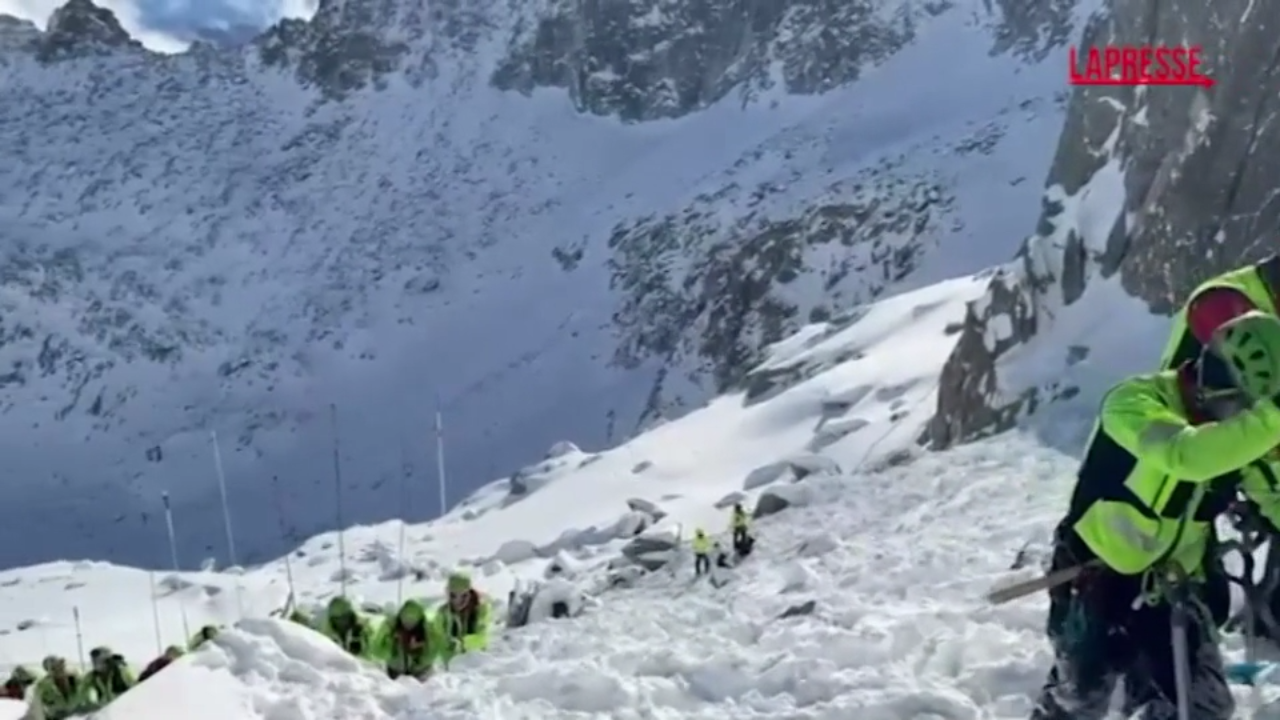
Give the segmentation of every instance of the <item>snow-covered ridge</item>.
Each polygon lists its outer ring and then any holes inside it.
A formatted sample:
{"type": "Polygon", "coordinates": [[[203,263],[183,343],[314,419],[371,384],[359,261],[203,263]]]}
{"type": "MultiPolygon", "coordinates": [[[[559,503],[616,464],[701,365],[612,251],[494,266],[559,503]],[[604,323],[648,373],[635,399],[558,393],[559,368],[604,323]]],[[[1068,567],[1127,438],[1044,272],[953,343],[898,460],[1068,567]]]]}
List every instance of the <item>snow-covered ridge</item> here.
{"type": "MultiPolygon", "coordinates": [[[[327,3],[310,23],[283,23],[272,45],[161,56],[126,48],[44,62],[29,52],[3,52],[0,153],[13,160],[0,168],[0,371],[3,451],[21,484],[11,506],[48,508],[66,522],[31,524],[31,514],[1,518],[31,541],[0,552],[0,564],[64,556],[166,561],[153,550],[159,494],[167,488],[179,519],[183,562],[222,554],[209,430],[220,436],[243,562],[261,560],[283,548],[270,489],[279,477],[292,536],[307,536],[336,523],[329,404],[339,407],[345,521],[375,521],[406,512],[385,488],[406,472],[422,484],[435,472],[427,437],[437,394],[446,416],[449,474],[460,490],[513,471],[561,438],[595,449],[618,443],[650,420],[678,415],[733,387],[771,341],[857,303],[977,270],[1007,257],[1034,216],[1034,190],[1060,119],[1056,56],[1035,65],[992,53],[988,10],[958,7],[916,19],[912,40],[851,84],[797,97],[776,89],[745,105],[729,99],[674,120],[631,125],[579,114],[563,92],[499,92],[488,83],[518,19],[481,4],[416,15],[413,4],[327,3]],[[354,82],[338,100],[298,76],[304,69],[354,82]],[[678,250],[637,257],[660,227],[684,240],[678,250]],[[353,28],[398,48],[395,63],[352,33],[353,28]],[[310,50],[369,49],[351,64],[310,50]]],[[[416,518],[436,512],[434,496],[408,510],[416,518]]]]}

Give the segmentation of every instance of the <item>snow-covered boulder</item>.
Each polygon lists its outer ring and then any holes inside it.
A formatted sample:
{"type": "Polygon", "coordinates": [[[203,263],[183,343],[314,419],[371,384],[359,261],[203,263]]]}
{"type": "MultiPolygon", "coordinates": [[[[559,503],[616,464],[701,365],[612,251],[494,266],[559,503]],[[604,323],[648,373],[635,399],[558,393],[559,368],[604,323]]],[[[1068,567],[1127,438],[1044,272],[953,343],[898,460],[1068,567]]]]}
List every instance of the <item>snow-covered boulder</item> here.
{"type": "Polygon", "coordinates": [[[743,491],[750,491],[780,481],[793,481],[798,478],[792,473],[790,465],[785,462],[774,462],[757,468],[751,471],[743,481],[742,486],[743,491]]]}
{"type": "Polygon", "coordinates": [[[817,606],[817,602],[812,599],[799,604],[790,606],[781,613],[777,619],[782,620],[795,617],[802,617],[812,615],[816,610],[817,606]]]}
{"type": "Polygon", "coordinates": [[[536,622],[540,620],[572,617],[581,613],[586,605],[585,596],[575,585],[565,579],[556,578],[545,582],[534,596],[528,616],[528,622],[536,622]]]}
{"type": "Polygon", "coordinates": [[[775,514],[790,507],[794,507],[806,505],[812,500],[812,492],[807,485],[794,484],[774,487],[762,493],[752,514],[754,518],[760,518],[775,514]]]}
{"type": "Polygon", "coordinates": [[[519,539],[505,541],[492,556],[492,560],[497,560],[507,565],[511,565],[533,559],[539,555],[537,546],[530,541],[519,539]]]}
{"type": "Polygon", "coordinates": [[[676,550],[679,546],[679,542],[673,533],[666,531],[658,531],[643,534],[634,538],[622,548],[623,555],[633,556],[656,552],[664,552],[676,550]]]}
{"type": "Polygon", "coordinates": [[[630,564],[610,570],[606,578],[606,586],[609,588],[628,588],[634,586],[636,582],[648,572],[642,565],[636,564],[630,564]]]}
{"type": "Polygon", "coordinates": [[[814,453],[805,453],[789,456],[784,461],[798,480],[812,475],[839,475],[842,471],[838,463],[830,457],[814,453]]]}
{"type": "Polygon", "coordinates": [[[759,467],[749,473],[743,482],[743,491],[749,491],[775,483],[786,482],[794,482],[815,474],[838,475],[841,471],[839,465],[829,457],[812,453],[792,455],[783,460],[759,467]]]}
{"type": "Polygon", "coordinates": [[[648,500],[640,498],[630,498],[625,501],[630,510],[644,513],[650,516],[655,523],[660,521],[667,516],[667,513],[661,509],[658,505],[648,500]]]}
{"type": "Polygon", "coordinates": [[[679,540],[672,533],[663,531],[647,533],[636,537],[622,548],[622,555],[632,562],[641,566],[650,571],[660,569],[678,556],[680,547],[679,540]]]}
{"type": "Polygon", "coordinates": [[[653,522],[652,517],[646,513],[637,511],[629,511],[621,516],[616,522],[612,529],[612,536],[623,539],[634,537],[645,531],[653,522]]]}
{"type": "Polygon", "coordinates": [[[578,564],[567,552],[561,551],[551,558],[544,569],[543,574],[544,579],[572,579],[576,577],[578,573],[578,564]]]}
{"type": "Polygon", "coordinates": [[[713,505],[717,509],[727,509],[738,503],[745,501],[748,497],[745,493],[738,491],[734,491],[724,496],[713,505]]]}
{"type": "Polygon", "coordinates": [[[549,619],[558,619],[578,616],[590,604],[584,592],[566,578],[553,578],[540,583],[532,583],[512,590],[508,612],[507,627],[521,627],[531,623],[549,619]]]}
{"type": "Polygon", "coordinates": [[[569,441],[559,441],[551,446],[544,457],[547,459],[555,459],[574,454],[582,455],[582,451],[573,443],[569,441]]]}

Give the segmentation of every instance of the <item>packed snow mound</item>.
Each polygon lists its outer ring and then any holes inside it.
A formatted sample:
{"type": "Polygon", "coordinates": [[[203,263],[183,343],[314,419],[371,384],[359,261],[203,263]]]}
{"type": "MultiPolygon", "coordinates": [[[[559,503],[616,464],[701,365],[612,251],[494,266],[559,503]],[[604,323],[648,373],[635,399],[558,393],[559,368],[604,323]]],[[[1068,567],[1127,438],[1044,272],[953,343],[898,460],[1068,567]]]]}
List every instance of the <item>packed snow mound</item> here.
{"type": "Polygon", "coordinates": [[[419,720],[426,716],[425,697],[409,686],[390,681],[382,671],[345,653],[321,635],[292,623],[267,619],[247,619],[221,634],[211,644],[180,660],[126,694],[95,716],[99,720],[294,720],[388,720],[392,719],[419,720]]]}

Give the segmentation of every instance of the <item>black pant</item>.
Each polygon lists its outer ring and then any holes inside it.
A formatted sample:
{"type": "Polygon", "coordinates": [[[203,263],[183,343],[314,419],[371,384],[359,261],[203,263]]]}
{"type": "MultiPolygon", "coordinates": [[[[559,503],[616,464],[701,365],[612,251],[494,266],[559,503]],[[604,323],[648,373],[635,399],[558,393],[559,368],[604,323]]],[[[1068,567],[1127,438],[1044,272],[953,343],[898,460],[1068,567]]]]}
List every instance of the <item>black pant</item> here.
{"type": "Polygon", "coordinates": [[[748,531],[746,527],[734,527],[732,533],[732,541],[735,548],[741,548],[747,543],[748,537],[748,531]]]}
{"type": "MultiPolygon", "coordinates": [[[[1032,715],[1032,720],[1100,720],[1106,715],[1112,694],[1118,682],[1124,679],[1126,709],[1147,708],[1146,720],[1173,720],[1176,716],[1176,687],[1172,645],[1171,610],[1166,604],[1132,609],[1132,603],[1140,591],[1139,579],[1105,572],[1087,574],[1078,585],[1059,586],[1051,594],[1048,634],[1057,658],[1032,715]],[[1081,626],[1070,619],[1077,611],[1086,622],[1081,626]]],[[[1191,717],[1197,720],[1229,720],[1235,707],[1224,673],[1223,660],[1215,638],[1194,610],[1187,628],[1190,683],[1191,717]]],[[[1074,565],[1071,552],[1060,546],[1054,552],[1054,570],[1074,565]]]]}
{"type": "Polygon", "coordinates": [[[700,576],[711,569],[711,562],[708,554],[704,553],[697,553],[695,556],[695,576],[700,576]]]}

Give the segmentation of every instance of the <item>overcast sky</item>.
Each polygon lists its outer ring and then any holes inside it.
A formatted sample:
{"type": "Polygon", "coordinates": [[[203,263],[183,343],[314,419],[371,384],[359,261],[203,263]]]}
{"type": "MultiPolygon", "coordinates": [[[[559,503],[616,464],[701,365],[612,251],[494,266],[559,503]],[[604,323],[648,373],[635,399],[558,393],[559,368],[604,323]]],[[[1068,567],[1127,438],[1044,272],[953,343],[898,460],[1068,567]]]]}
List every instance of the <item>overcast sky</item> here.
{"type": "MultiPolygon", "coordinates": [[[[283,17],[310,17],[318,0],[95,0],[96,4],[113,10],[126,30],[147,47],[160,52],[178,52],[185,48],[196,30],[203,29],[223,30],[243,26],[264,28],[283,17]]],[[[0,0],[0,13],[31,20],[43,29],[49,16],[64,0],[0,0]]]]}

